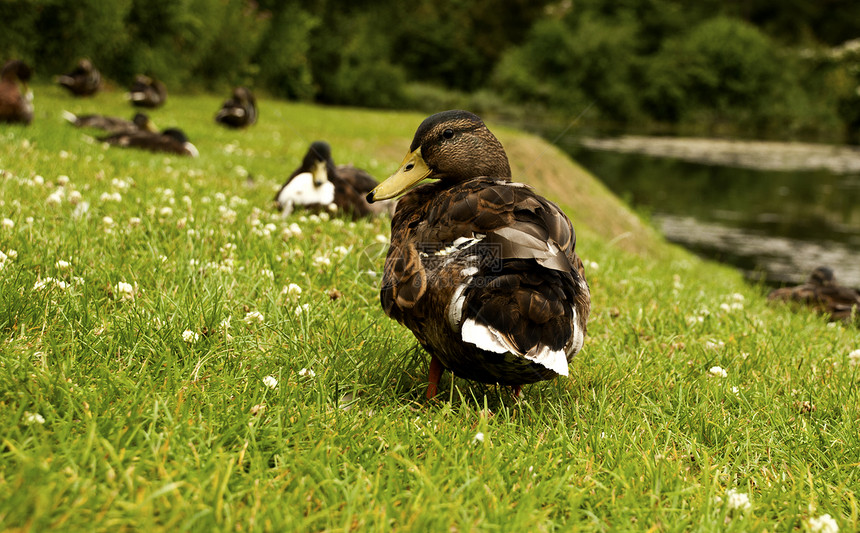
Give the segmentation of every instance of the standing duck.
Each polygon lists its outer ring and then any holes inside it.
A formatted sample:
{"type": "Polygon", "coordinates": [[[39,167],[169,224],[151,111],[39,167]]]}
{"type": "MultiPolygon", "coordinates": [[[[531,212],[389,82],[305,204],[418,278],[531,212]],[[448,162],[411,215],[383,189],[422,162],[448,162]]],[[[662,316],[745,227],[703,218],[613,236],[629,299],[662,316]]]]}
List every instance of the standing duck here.
{"type": "Polygon", "coordinates": [[[791,302],[808,306],[820,313],[830,315],[832,320],[850,321],[860,315],[860,290],[839,285],[831,268],[824,266],[820,266],[813,270],[806,282],[794,287],[784,287],[771,291],[768,296],[769,301],[791,302]]]}
{"type": "Polygon", "coordinates": [[[75,68],[67,74],[58,76],[57,83],[69,90],[74,96],[90,96],[94,94],[99,90],[101,82],[101,75],[89,59],[84,58],[80,60],[75,68]]]}
{"type": "Polygon", "coordinates": [[[511,172],[504,148],[479,117],[469,112],[456,110],[435,114],[423,121],[399,170],[367,195],[370,201],[392,198],[408,190],[399,200],[391,225],[391,243],[385,263],[380,298],[385,313],[411,330],[430,357],[428,398],[435,396],[444,369],[471,380],[512,386],[516,396],[523,385],[568,374],[568,362],[582,348],[590,306],[590,296],[582,262],[575,252],[575,234],[571,222],[560,209],[525,185],[511,181],[511,172]],[[437,181],[419,185],[425,178],[437,181]]]}
{"type": "Polygon", "coordinates": [[[184,132],[177,128],[169,128],[160,133],[142,130],[130,133],[122,133],[99,138],[99,140],[115,146],[141,149],[156,152],[163,152],[194,157],[199,155],[197,148],[190,142],[184,132]]]}
{"type": "Polygon", "coordinates": [[[332,158],[330,145],[323,141],[316,141],[311,144],[300,165],[289,177],[277,193],[274,200],[278,209],[288,216],[296,205],[317,210],[331,209],[349,214],[354,217],[372,216],[393,211],[393,201],[374,205],[368,202],[367,196],[379,183],[364,170],[348,165],[336,166],[332,158]]]}
{"type": "Polygon", "coordinates": [[[132,104],[137,107],[156,108],[164,105],[167,97],[167,90],[165,85],[160,81],[145,75],[137,75],[127,95],[132,104]]]}
{"type": "Polygon", "coordinates": [[[128,134],[143,130],[154,132],[158,132],[148,115],[142,113],[137,113],[133,116],[132,120],[128,120],[116,117],[94,114],[77,116],[72,113],[67,111],[63,111],[63,117],[74,126],[100,129],[112,134],[128,134]]]}
{"type": "Polygon", "coordinates": [[[0,122],[19,123],[28,124],[32,122],[34,112],[32,92],[28,89],[27,84],[32,75],[32,70],[25,62],[18,60],[9,60],[0,71],[0,122]]]}
{"type": "Polygon", "coordinates": [[[224,102],[221,108],[217,113],[215,117],[215,121],[227,127],[234,128],[244,128],[257,122],[257,113],[256,100],[252,92],[248,89],[244,87],[238,87],[233,90],[232,97],[224,102]]]}

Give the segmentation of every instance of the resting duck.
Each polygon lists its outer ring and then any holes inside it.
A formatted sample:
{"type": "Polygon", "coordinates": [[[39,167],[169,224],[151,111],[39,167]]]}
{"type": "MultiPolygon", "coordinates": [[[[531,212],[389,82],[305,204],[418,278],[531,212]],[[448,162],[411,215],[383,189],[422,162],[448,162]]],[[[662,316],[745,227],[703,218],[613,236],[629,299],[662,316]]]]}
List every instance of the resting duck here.
{"type": "Polygon", "coordinates": [[[165,103],[167,96],[167,90],[165,85],[160,81],[144,75],[137,75],[134,82],[126,96],[134,106],[150,108],[156,108],[161,106],[165,103]]]}
{"type": "Polygon", "coordinates": [[[252,92],[248,89],[244,87],[238,87],[233,90],[232,97],[223,103],[222,107],[217,113],[215,117],[216,122],[231,128],[243,128],[254,124],[257,120],[257,113],[256,100],[252,92]]]}
{"type": "Polygon", "coordinates": [[[348,165],[336,166],[332,158],[330,145],[323,141],[317,141],[311,144],[300,165],[289,177],[274,197],[277,208],[283,212],[285,216],[290,214],[296,205],[315,210],[331,209],[346,213],[354,217],[374,216],[383,213],[390,213],[393,209],[393,201],[372,205],[367,201],[367,194],[377,186],[378,182],[364,170],[348,165]]]}
{"type": "Polygon", "coordinates": [[[153,132],[158,132],[148,115],[141,113],[136,113],[133,117],[131,121],[116,117],[94,114],[77,116],[71,112],[63,111],[63,117],[74,126],[101,129],[113,134],[127,134],[136,132],[142,130],[153,132]]]}
{"type": "Polygon", "coordinates": [[[435,114],[423,121],[399,170],[368,195],[369,201],[392,198],[409,190],[399,201],[391,225],[391,243],[385,263],[380,297],[385,314],[409,328],[431,357],[427,398],[434,397],[444,368],[471,380],[512,386],[516,397],[523,385],[568,374],[568,362],[582,348],[590,306],[590,295],[582,262],[575,252],[575,234],[571,222],[560,209],[525,185],[511,181],[511,172],[504,148],[479,117],[469,112],[456,110],[435,114]],[[420,185],[426,178],[438,181],[420,185]]]}
{"type": "Polygon", "coordinates": [[[89,96],[94,94],[99,90],[101,82],[101,75],[89,59],[81,59],[73,70],[67,74],[58,76],[57,83],[69,90],[74,96],[89,96]]]}
{"type": "Polygon", "coordinates": [[[25,62],[18,60],[9,60],[0,71],[0,122],[31,124],[33,118],[34,110],[32,102],[33,96],[27,85],[32,75],[32,70],[25,62]]]}
{"type": "Polygon", "coordinates": [[[190,142],[184,132],[177,128],[169,128],[160,133],[141,130],[135,132],[116,134],[99,138],[100,141],[116,146],[142,149],[157,152],[165,152],[194,157],[199,155],[197,148],[190,142]]]}
{"type": "Polygon", "coordinates": [[[830,315],[832,320],[850,321],[860,315],[860,290],[839,285],[831,268],[825,266],[821,266],[814,269],[806,282],[798,286],[781,288],[771,291],[768,296],[769,301],[791,302],[808,306],[818,312],[830,315]]]}

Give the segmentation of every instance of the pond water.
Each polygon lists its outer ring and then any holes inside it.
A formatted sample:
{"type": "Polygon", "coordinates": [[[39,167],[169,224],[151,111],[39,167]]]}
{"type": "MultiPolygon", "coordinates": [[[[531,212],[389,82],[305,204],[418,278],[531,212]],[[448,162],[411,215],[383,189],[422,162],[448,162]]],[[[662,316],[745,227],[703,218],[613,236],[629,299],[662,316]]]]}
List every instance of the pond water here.
{"type": "MultiPolygon", "coordinates": [[[[718,260],[740,268],[748,278],[774,284],[802,282],[816,266],[827,265],[833,268],[840,283],[860,288],[860,166],[833,164],[834,158],[823,154],[821,165],[811,164],[805,169],[773,170],[740,167],[775,166],[741,162],[742,157],[730,154],[721,164],[714,164],[713,158],[679,154],[689,160],[636,153],[622,153],[580,140],[564,147],[577,161],[601,179],[610,189],[651,220],[668,240],[682,245],[707,258],[718,260]]],[[[768,149],[769,155],[765,160],[788,160],[768,149]]],[[[812,162],[813,156],[799,155],[798,161],[812,162]]],[[[850,161],[853,149],[846,149],[850,161]]]]}

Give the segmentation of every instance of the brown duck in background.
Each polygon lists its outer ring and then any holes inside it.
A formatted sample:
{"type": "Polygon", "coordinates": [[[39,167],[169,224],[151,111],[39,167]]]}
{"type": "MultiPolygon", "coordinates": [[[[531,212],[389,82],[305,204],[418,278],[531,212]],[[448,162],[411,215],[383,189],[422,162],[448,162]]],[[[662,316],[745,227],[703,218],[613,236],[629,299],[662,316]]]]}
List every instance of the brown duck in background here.
{"type": "Polygon", "coordinates": [[[128,133],[116,134],[99,138],[99,140],[108,144],[125,148],[134,148],[157,152],[162,152],[194,157],[199,155],[197,148],[190,142],[184,132],[177,128],[169,128],[160,133],[144,130],[128,133]]]}
{"type": "Polygon", "coordinates": [[[394,202],[380,202],[372,205],[367,199],[367,194],[378,185],[378,181],[365,171],[350,165],[342,165],[336,166],[332,158],[330,145],[323,141],[316,141],[311,144],[300,165],[288,178],[284,184],[275,195],[274,201],[278,209],[288,216],[296,206],[316,210],[333,210],[357,217],[373,216],[393,211],[394,202]]]}
{"type": "Polygon", "coordinates": [[[56,78],[57,83],[64,87],[76,96],[90,96],[94,94],[99,90],[101,83],[101,77],[100,73],[89,59],[84,58],[80,60],[75,68],[67,74],[61,75],[56,78]]]}
{"type": "Polygon", "coordinates": [[[820,313],[830,315],[832,320],[850,321],[856,319],[860,311],[860,290],[840,285],[836,281],[834,273],[829,267],[823,266],[814,269],[806,282],[798,286],[775,289],[769,293],[768,300],[805,305],[820,313]]]}
{"type": "Polygon", "coordinates": [[[145,75],[137,75],[134,82],[126,96],[131,101],[132,105],[139,107],[154,108],[161,107],[166,102],[167,96],[167,90],[165,85],[160,81],[145,75]]]}
{"type": "Polygon", "coordinates": [[[32,76],[32,70],[25,62],[18,60],[9,60],[0,71],[0,122],[31,124],[34,112],[32,92],[27,88],[27,83],[32,76]]]}
{"type": "Polygon", "coordinates": [[[428,117],[417,130],[410,149],[399,170],[368,195],[369,200],[388,199],[410,190],[400,198],[391,225],[391,242],[384,268],[380,299],[385,313],[410,329],[431,357],[427,398],[435,396],[443,369],[470,380],[514,386],[515,396],[523,385],[568,374],[568,363],[583,346],[591,297],[580,258],[575,254],[575,234],[571,222],[559,208],[523,184],[513,182],[505,149],[477,115],[464,111],[448,111],[428,117]],[[439,180],[411,188],[426,179],[439,180]]]}
{"type": "Polygon", "coordinates": [[[77,116],[72,113],[67,111],[63,111],[63,118],[76,127],[82,127],[100,129],[113,134],[128,134],[143,130],[153,132],[157,132],[158,130],[147,115],[143,113],[136,113],[130,121],[125,119],[103,115],[94,114],[77,116]]]}
{"type": "Polygon", "coordinates": [[[225,101],[215,117],[216,122],[230,128],[244,128],[256,123],[257,119],[257,113],[256,100],[252,92],[248,89],[244,87],[238,87],[233,90],[231,98],[225,101]]]}

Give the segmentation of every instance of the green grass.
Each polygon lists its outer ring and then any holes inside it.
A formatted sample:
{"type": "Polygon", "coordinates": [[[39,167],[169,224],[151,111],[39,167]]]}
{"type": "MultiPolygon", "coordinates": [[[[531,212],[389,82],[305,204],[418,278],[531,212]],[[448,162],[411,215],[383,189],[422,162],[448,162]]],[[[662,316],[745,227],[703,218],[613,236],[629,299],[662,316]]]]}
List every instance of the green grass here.
{"type": "Polygon", "coordinates": [[[860,372],[847,355],[860,346],[857,328],[829,324],[814,315],[766,306],[761,288],[746,285],[736,273],[668,246],[572,162],[536,138],[497,126],[519,176],[561,203],[576,225],[594,300],[586,346],[571,365],[571,377],[525,387],[525,398],[515,402],[506,389],[445,378],[442,402],[423,400],[427,362],[410,333],[383,315],[376,298],[389,220],[348,222],[296,214],[284,220],[269,207],[274,190],[295,166],[311,140],[328,139],[338,163],[355,163],[383,178],[398,165],[422,116],[263,101],[259,125],[239,133],[217,128],[211,119],[223,96],[172,96],[166,108],[152,113],[159,127],[182,126],[201,151],[199,160],[105,147],[60,120],[60,109],[131,116],[119,93],[105,93],[92,100],[71,100],[53,87],[36,87],[37,119],[31,127],[0,126],[0,220],[0,250],[10,256],[0,273],[0,529],[14,531],[390,531],[618,531],[779,531],[808,529],[809,519],[828,513],[845,532],[860,529],[860,407],[857,385],[860,372]],[[729,489],[749,495],[749,510],[729,509],[729,489]],[[292,282],[303,290],[298,297],[281,293],[292,282]],[[120,282],[131,284],[134,299],[124,298],[120,282]],[[196,343],[182,340],[186,329],[200,335],[196,343]],[[715,365],[727,370],[724,379],[708,371],[715,365]],[[263,384],[268,375],[279,381],[274,389],[263,384]]]}

